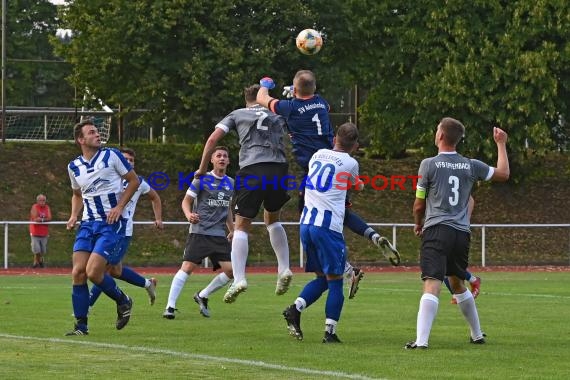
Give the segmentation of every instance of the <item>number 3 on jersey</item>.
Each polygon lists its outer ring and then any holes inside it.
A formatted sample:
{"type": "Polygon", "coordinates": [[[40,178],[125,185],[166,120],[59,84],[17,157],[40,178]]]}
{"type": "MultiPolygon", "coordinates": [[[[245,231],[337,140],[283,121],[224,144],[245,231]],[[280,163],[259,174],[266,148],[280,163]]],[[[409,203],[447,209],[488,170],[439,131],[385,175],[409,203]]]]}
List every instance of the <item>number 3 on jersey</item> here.
{"type": "Polygon", "coordinates": [[[459,178],[455,176],[451,176],[448,178],[448,182],[451,186],[451,190],[452,194],[448,199],[451,206],[455,206],[458,204],[459,198],[459,178]]]}

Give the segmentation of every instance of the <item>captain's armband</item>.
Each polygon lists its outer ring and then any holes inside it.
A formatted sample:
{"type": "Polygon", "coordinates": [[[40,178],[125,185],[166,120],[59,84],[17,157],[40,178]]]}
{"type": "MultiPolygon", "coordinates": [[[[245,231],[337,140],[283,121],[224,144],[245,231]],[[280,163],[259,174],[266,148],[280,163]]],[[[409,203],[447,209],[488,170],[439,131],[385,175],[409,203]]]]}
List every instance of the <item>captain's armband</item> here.
{"type": "Polygon", "coordinates": [[[426,193],[425,189],[419,188],[420,187],[416,188],[416,198],[425,199],[426,195],[426,193]]]}

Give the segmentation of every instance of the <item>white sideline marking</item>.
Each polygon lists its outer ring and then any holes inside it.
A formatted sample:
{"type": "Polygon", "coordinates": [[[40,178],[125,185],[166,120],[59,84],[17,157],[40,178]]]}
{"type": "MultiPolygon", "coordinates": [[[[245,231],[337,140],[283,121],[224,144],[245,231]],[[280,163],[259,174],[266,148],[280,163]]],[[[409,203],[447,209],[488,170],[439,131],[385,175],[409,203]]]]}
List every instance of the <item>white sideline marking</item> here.
{"type": "Polygon", "coordinates": [[[22,336],[0,333],[1,338],[47,342],[71,344],[107,348],[137,352],[160,354],[187,358],[221,362],[226,363],[238,364],[247,366],[298,372],[303,374],[307,374],[340,378],[363,380],[383,380],[381,379],[368,377],[363,375],[343,373],[344,372],[315,370],[307,368],[295,367],[268,363],[261,361],[239,359],[181,352],[163,349],[156,349],[139,346],[129,346],[117,344],[83,341],[74,340],[73,336],[69,339],[49,338],[43,338],[27,336],[22,336]]]}
{"type": "Polygon", "coordinates": [[[499,292],[485,293],[481,293],[482,294],[496,295],[503,296],[517,296],[521,297],[540,298],[548,298],[559,299],[557,298],[564,299],[570,299],[570,296],[557,295],[549,294],[540,294],[508,293],[499,292]]]}
{"type": "MultiPolygon", "coordinates": [[[[494,292],[490,292],[482,291],[479,295],[502,296],[513,296],[535,298],[541,298],[564,299],[570,299],[570,296],[559,295],[549,294],[538,294],[516,293],[494,292]]],[[[421,292],[417,289],[388,288],[384,287],[380,288],[366,287],[366,291],[372,290],[380,292],[388,292],[392,293],[396,292],[405,293],[415,293],[420,294],[421,292]]],[[[447,289],[442,285],[442,294],[448,294],[447,289]]]]}
{"type": "Polygon", "coordinates": [[[0,289],[12,290],[16,289],[20,290],[24,289],[28,290],[29,289],[40,289],[39,287],[35,286],[0,286],[0,289]]]}

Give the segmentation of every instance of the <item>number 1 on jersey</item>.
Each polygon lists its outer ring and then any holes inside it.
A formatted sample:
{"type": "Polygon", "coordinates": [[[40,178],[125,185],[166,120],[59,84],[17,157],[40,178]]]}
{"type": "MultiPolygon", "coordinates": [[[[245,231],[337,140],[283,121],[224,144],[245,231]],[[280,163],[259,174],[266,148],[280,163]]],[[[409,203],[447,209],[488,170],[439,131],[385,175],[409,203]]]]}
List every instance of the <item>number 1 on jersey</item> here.
{"type": "Polygon", "coordinates": [[[311,120],[315,122],[317,126],[317,131],[318,135],[322,135],[322,129],[321,122],[317,113],[315,113],[315,114],[311,120]]]}

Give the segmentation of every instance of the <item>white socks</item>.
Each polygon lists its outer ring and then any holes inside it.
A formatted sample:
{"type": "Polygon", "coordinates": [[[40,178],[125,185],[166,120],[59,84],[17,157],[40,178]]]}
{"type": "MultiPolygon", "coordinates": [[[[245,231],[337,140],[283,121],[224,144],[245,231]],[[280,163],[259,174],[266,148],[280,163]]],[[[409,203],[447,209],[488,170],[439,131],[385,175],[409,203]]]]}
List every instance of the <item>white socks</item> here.
{"type": "Polygon", "coordinates": [[[338,321],[336,321],[332,319],[326,318],[325,323],[325,332],[327,332],[330,334],[336,334],[336,328],[338,321]]]}
{"type": "MultiPolygon", "coordinates": [[[[285,230],[279,221],[267,226],[271,244],[276,256],[278,264],[278,274],[280,274],[284,271],[290,268],[289,257],[289,249],[287,237],[285,230]]],[[[235,233],[234,238],[235,240],[235,233]]],[[[232,258],[233,261],[233,255],[232,258]]]]}
{"type": "Polygon", "coordinates": [[[471,338],[475,340],[480,338],[483,336],[480,325],[477,308],[473,297],[471,291],[467,289],[464,293],[455,295],[456,300],[459,307],[465,319],[468,323],[470,327],[471,338]]]}
{"type": "Polygon", "coordinates": [[[212,279],[212,280],[204,289],[199,292],[199,296],[202,298],[208,298],[210,294],[221,288],[227,284],[230,280],[230,279],[223,271],[216,276],[212,279]]]}
{"type": "Polygon", "coordinates": [[[295,305],[297,310],[300,312],[304,310],[307,307],[306,302],[303,298],[299,297],[295,300],[295,305]]]}
{"type": "Polygon", "coordinates": [[[353,266],[347,261],[346,261],[343,275],[343,279],[346,280],[351,280],[353,273],[353,266]]]}
{"type": "Polygon", "coordinates": [[[417,330],[416,345],[421,346],[428,346],[429,337],[433,323],[438,311],[439,299],[435,295],[428,293],[424,293],[420,300],[419,309],[417,319],[417,330]]]}
{"type": "Polygon", "coordinates": [[[176,302],[189,276],[187,273],[182,270],[178,270],[174,277],[172,281],[168,298],[167,308],[176,308],[176,302]]]}
{"type": "Polygon", "coordinates": [[[234,279],[234,283],[237,283],[242,280],[245,280],[245,270],[247,261],[248,253],[248,233],[244,232],[245,231],[236,230],[233,237],[232,242],[232,247],[231,256],[234,279]]]}

